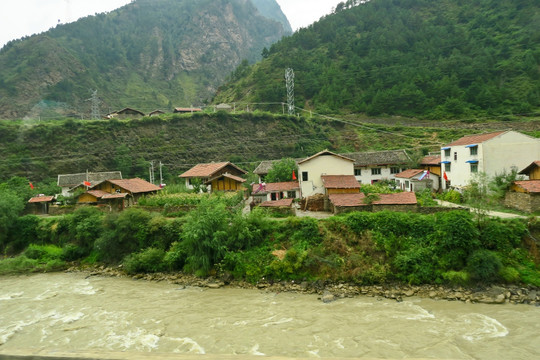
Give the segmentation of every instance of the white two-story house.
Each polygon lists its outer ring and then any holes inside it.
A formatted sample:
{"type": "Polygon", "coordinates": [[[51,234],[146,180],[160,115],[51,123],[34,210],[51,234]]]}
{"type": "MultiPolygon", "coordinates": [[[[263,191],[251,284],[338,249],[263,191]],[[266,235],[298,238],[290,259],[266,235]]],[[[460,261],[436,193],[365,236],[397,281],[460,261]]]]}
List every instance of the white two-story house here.
{"type": "Polygon", "coordinates": [[[354,160],[344,156],[325,150],[298,162],[299,179],[302,197],[305,198],[317,194],[325,194],[325,188],[322,176],[327,175],[349,175],[354,176],[354,160]]]}
{"type": "Polygon", "coordinates": [[[540,140],[515,131],[501,131],[490,133],[465,136],[441,148],[441,164],[442,188],[447,189],[451,187],[462,187],[468,185],[476,173],[483,172],[490,177],[517,169],[522,169],[534,161],[540,158],[540,140]]]}

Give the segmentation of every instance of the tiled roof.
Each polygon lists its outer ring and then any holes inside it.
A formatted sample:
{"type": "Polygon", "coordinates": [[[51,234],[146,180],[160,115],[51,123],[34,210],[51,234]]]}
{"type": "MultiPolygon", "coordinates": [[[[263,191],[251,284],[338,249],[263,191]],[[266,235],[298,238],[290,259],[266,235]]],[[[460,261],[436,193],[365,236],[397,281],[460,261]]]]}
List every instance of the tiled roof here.
{"type": "Polygon", "coordinates": [[[405,150],[390,150],[388,151],[362,152],[346,153],[342,155],[355,161],[355,167],[372,166],[397,165],[407,164],[411,159],[407,154],[405,150]]]}
{"type": "Polygon", "coordinates": [[[417,175],[424,172],[424,170],[418,169],[409,169],[395,175],[396,178],[403,178],[408,179],[412,178],[417,175]]]}
{"type": "Polygon", "coordinates": [[[284,199],[273,201],[267,201],[260,204],[261,207],[291,207],[293,202],[293,199],[291,198],[287,198],[289,199],[284,199]]]}
{"type": "Polygon", "coordinates": [[[354,162],[354,160],[345,156],[334,153],[328,150],[323,150],[323,151],[304,159],[298,162],[298,164],[302,164],[303,163],[311,160],[317,157],[321,156],[325,156],[329,155],[341,158],[349,161],[354,162]]]}
{"type": "Polygon", "coordinates": [[[445,146],[448,146],[446,147],[457,146],[466,145],[479,144],[503,134],[507,132],[508,131],[501,131],[497,132],[481,134],[478,134],[465,136],[445,146]]]}
{"type": "Polygon", "coordinates": [[[246,179],[244,179],[240,177],[226,173],[224,173],[208,180],[206,183],[207,185],[216,179],[217,179],[221,177],[226,177],[228,178],[236,181],[242,183],[246,182],[246,179]]]}
{"type": "Polygon", "coordinates": [[[174,112],[199,112],[203,110],[199,108],[175,108],[174,112]]]}
{"type": "Polygon", "coordinates": [[[57,184],[61,187],[72,187],[81,184],[85,181],[87,181],[87,175],[88,177],[88,181],[94,185],[101,182],[106,180],[117,179],[122,179],[122,175],[120,171],[113,171],[111,172],[85,173],[71,174],[58,175],[58,180],[57,184]]]}
{"type": "MultiPolygon", "coordinates": [[[[412,205],[417,204],[416,194],[412,192],[400,192],[402,193],[384,194],[378,194],[380,199],[373,202],[371,204],[380,205],[412,205]]],[[[364,200],[365,196],[363,193],[358,193],[354,194],[335,194],[328,196],[333,205],[339,207],[350,207],[365,206],[364,200]]]]}
{"type": "Polygon", "coordinates": [[[106,192],[101,190],[88,190],[87,193],[99,199],[103,197],[108,194],[110,194],[106,192]]]}
{"type": "Polygon", "coordinates": [[[519,172],[519,174],[527,175],[535,169],[535,168],[540,167],[540,159],[539,161],[535,161],[529,165],[524,169],[519,172]]]}
{"type": "Polygon", "coordinates": [[[182,178],[209,178],[213,176],[217,172],[227,166],[231,166],[236,169],[240,172],[246,174],[247,172],[239,168],[235,165],[229,162],[220,162],[218,163],[211,163],[199,164],[193,167],[181,175],[179,176],[182,178]]]}
{"type": "MultiPolygon", "coordinates": [[[[287,182],[269,183],[264,185],[262,190],[258,191],[259,194],[271,192],[273,192],[290,191],[299,189],[300,187],[298,182],[293,181],[291,182],[287,182]]],[[[260,185],[261,184],[253,184],[252,187],[252,192],[255,193],[259,189],[260,185]]]]}
{"type": "Polygon", "coordinates": [[[540,180],[525,180],[521,181],[515,181],[514,183],[518,186],[524,189],[529,193],[540,193],[540,180]]]}
{"type": "Polygon", "coordinates": [[[29,200],[28,203],[37,203],[46,202],[50,202],[54,200],[54,196],[36,196],[38,197],[34,197],[29,200]]]}
{"type": "Polygon", "coordinates": [[[321,177],[323,184],[326,189],[356,189],[356,188],[360,189],[360,184],[357,180],[354,175],[322,175],[321,177]]]}
{"type": "Polygon", "coordinates": [[[113,184],[118,186],[132,193],[141,193],[152,192],[160,190],[159,187],[144,180],[139,178],[133,178],[135,179],[115,180],[108,180],[113,184]]]}
{"type": "Polygon", "coordinates": [[[118,193],[108,194],[108,193],[101,198],[105,200],[108,199],[113,199],[124,198],[130,195],[127,193],[118,193]]]}
{"type": "MultiPolygon", "coordinates": [[[[281,160],[264,160],[266,161],[261,161],[261,162],[253,172],[255,174],[260,175],[264,175],[268,173],[272,168],[274,163],[279,161],[281,160]]],[[[298,164],[298,162],[302,161],[304,159],[302,158],[297,158],[293,160],[298,164]]]]}
{"type": "Polygon", "coordinates": [[[420,163],[422,165],[427,165],[436,166],[440,165],[441,161],[441,155],[428,155],[423,158],[420,163]]]}

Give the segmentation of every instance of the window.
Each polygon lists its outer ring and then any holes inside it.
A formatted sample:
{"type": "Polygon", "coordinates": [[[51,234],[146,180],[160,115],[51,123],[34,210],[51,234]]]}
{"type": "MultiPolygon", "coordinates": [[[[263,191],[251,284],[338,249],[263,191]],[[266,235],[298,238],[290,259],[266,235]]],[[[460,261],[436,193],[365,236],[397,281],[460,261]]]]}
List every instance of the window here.
{"type": "Polygon", "coordinates": [[[450,163],[446,163],[445,166],[445,171],[447,172],[451,172],[451,165],[450,163]]]}
{"type": "Polygon", "coordinates": [[[302,181],[308,181],[308,172],[302,172],[302,181]]]}
{"type": "Polygon", "coordinates": [[[451,149],[449,148],[444,150],[445,152],[445,154],[443,154],[447,157],[449,157],[451,154],[451,149]]]}
{"type": "Polygon", "coordinates": [[[362,174],[362,173],[361,169],[354,169],[354,175],[357,176],[361,176],[362,174]]]}
{"type": "Polygon", "coordinates": [[[454,152],[454,160],[457,160],[457,152],[454,152]]]}
{"type": "Polygon", "coordinates": [[[393,174],[398,174],[400,172],[400,168],[398,167],[391,167],[390,171],[392,175],[393,174]]]}
{"type": "Polygon", "coordinates": [[[296,198],[296,192],[294,191],[288,191],[287,194],[287,198],[292,198],[292,199],[296,198]]]}
{"type": "Polygon", "coordinates": [[[472,147],[470,147],[470,155],[478,155],[478,147],[476,146],[472,147]]]}
{"type": "Polygon", "coordinates": [[[474,163],[471,163],[470,165],[470,169],[471,173],[478,173],[478,164],[474,163]]]}
{"type": "Polygon", "coordinates": [[[277,199],[277,193],[271,193],[271,201],[276,201],[277,199]]]}
{"type": "Polygon", "coordinates": [[[381,168],[373,168],[371,169],[372,175],[381,175],[381,168]]]}

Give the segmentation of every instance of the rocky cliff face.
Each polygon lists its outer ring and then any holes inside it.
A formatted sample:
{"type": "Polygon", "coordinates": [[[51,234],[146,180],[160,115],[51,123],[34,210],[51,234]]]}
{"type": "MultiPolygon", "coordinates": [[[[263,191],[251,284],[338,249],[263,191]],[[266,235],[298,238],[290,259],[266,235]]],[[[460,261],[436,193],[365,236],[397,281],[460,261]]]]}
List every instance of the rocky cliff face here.
{"type": "Polygon", "coordinates": [[[284,15],[274,0],[266,1],[274,4],[274,13],[268,10],[262,15],[250,0],[162,0],[158,1],[138,0],[113,12],[85,18],[75,23],[60,26],[45,33],[10,43],[0,50],[0,118],[8,118],[40,115],[44,117],[62,115],[89,117],[90,108],[89,99],[91,89],[97,89],[101,102],[101,112],[105,113],[130,106],[146,113],[159,108],[166,110],[176,106],[198,105],[212,96],[225,77],[245,59],[252,62],[259,59],[261,50],[291,32],[288,22],[274,20],[284,15]]]}

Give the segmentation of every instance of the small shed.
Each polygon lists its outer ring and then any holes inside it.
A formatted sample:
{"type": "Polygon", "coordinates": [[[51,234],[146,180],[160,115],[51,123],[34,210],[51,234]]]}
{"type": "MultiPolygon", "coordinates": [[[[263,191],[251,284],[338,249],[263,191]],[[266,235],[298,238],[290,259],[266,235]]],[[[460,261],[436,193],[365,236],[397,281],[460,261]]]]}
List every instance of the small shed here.
{"type": "Polygon", "coordinates": [[[540,180],[523,180],[521,181],[514,181],[509,191],[505,197],[505,205],[508,207],[514,208],[521,211],[532,213],[540,210],[540,180]]]}
{"type": "Polygon", "coordinates": [[[53,196],[38,195],[40,196],[33,197],[28,201],[27,208],[27,212],[31,214],[38,215],[44,215],[49,213],[49,208],[55,199],[55,197],[53,196]]]}
{"type": "Polygon", "coordinates": [[[290,182],[285,182],[252,184],[252,195],[256,203],[260,203],[266,201],[272,201],[284,199],[291,199],[300,198],[300,186],[298,181],[292,181],[290,182]]]}
{"type": "Polygon", "coordinates": [[[326,191],[326,195],[336,194],[351,193],[359,193],[361,187],[359,183],[354,175],[322,175],[321,177],[324,187],[326,191]]]}

